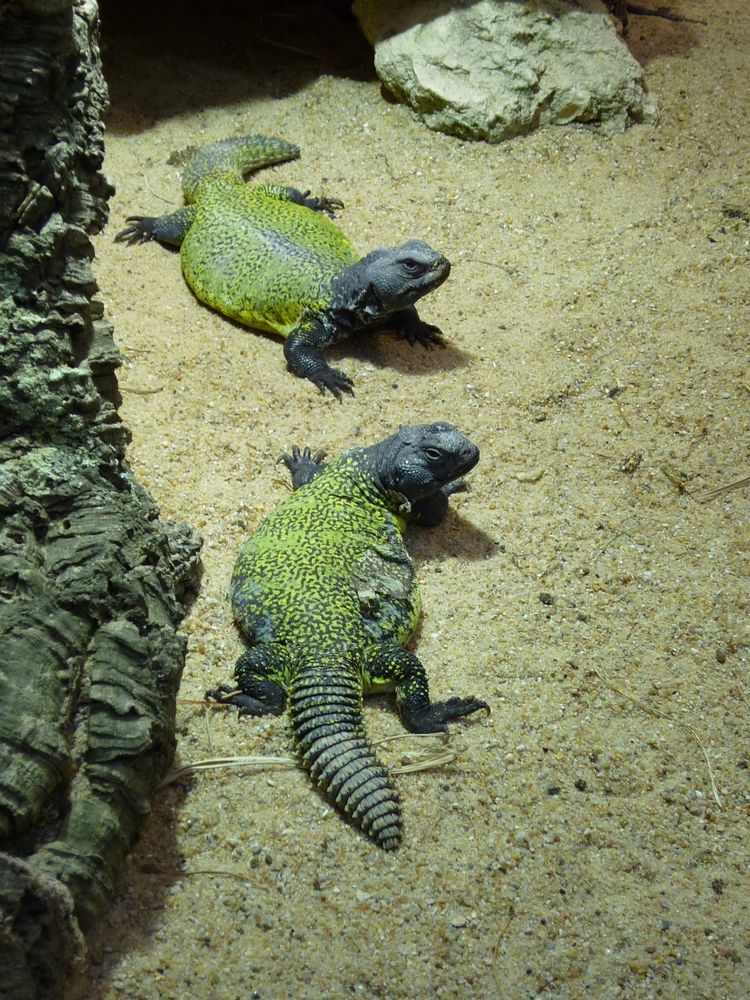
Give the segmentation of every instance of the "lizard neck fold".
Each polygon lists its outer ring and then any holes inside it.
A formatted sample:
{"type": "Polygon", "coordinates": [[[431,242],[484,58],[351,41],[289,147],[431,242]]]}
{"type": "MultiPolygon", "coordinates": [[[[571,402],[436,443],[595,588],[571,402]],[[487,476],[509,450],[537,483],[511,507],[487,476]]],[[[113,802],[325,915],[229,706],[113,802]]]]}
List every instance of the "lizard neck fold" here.
{"type": "Polygon", "coordinates": [[[338,481],[340,495],[345,494],[356,500],[358,504],[365,503],[383,508],[400,517],[409,512],[410,504],[406,497],[398,491],[391,488],[379,474],[378,462],[373,460],[372,448],[356,448],[345,452],[340,461],[338,481]]]}
{"type": "Polygon", "coordinates": [[[386,306],[367,276],[367,258],[363,258],[346,268],[332,278],[331,284],[332,296],[331,309],[335,313],[337,321],[344,322],[351,326],[363,326],[384,315],[387,311],[386,306]]]}

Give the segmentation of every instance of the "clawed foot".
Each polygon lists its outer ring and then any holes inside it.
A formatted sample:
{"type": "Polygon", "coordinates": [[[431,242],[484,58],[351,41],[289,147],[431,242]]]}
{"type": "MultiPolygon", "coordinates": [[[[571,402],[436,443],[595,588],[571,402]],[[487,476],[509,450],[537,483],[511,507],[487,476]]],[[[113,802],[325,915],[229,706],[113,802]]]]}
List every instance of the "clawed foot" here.
{"type": "Polygon", "coordinates": [[[490,715],[490,709],[487,703],[473,697],[465,698],[451,698],[441,702],[437,702],[420,711],[408,713],[405,704],[402,709],[402,718],[405,724],[411,731],[423,733],[447,731],[447,723],[480,710],[484,710],[490,715]]]}
{"type": "Polygon", "coordinates": [[[206,700],[232,705],[238,708],[238,714],[257,717],[269,714],[269,706],[258,699],[238,691],[236,687],[224,684],[215,689],[206,691],[205,696],[206,700]]]}
{"type": "Polygon", "coordinates": [[[319,449],[313,456],[311,449],[306,446],[301,452],[298,446],[294,445],[291,449],[291,454],[283,453],[280,457],[279,462],[284,462],[291,473],[293,474],[302,466],[321,465],[327,453],[319,449]]]}
{"type": "Polygon", "coordinates": [[[467,492],[470,490],[470,486],[468,482],[464,480],[457,480],[453,482],[445,485],[441,489],[442,492],[447,498],[457,493],[463,492],[467,492]]]}
{"type": "Polygon", "coordinates": [[[458,480],[442,487],[439,491],[413,503],[411,513],[413,518],[424,527],[434,527],[442,523],[447,515],[449,507],[449,499],[451,495],[469,490],[469,484],[463,480],[458,480]]]}
{"type": "Polygon", "coordinates": [[[151,217],[131,216],[126,219],[127,222],[134,223],[115,235],[114,242],[126,242],[130,244],[139,243],[145,243],[155,239],[154,227],[157,221],[157,217],[151,217]]]}
{"type": "Polygon", "coordinates": [[[326,369],[317,373],[313,376],[309,376],[311,381],[317,386],[321,394],[324,395],[326,390],[330,392],[341,402],[343,392],[354,396],[353,383],[349,377],[339,370],[328,367],[326,369]]]}
{"type": "Polygon", "coordinates": [[[331,218],[336,218],[336,210],[344,209],[344,203],[339,199],[325,196],[319,197],[310,197],[310,191],[308,190],[302,193],[302,199],[301,204],[315,211],[324,213],[331,218]]]}
{"type": "Polygon", "coordinates": [[[430,349],[435,346],[444,348],[445,344],[440,327],[433,325],[420,322],[400,329],[396,335],[398,339],[406,340],[412,346],[419,344],[426,349],[430,349]]]}
{"type": "Polygon", "coordinates": [[[295,444],[291,449],[291,454],[283,452],[278,461],[284,463],[289,470],[292,478],[292,485],[295,490],[313,479],[321,471],[324,464],[325,452],[319,450],[313,455],[309,447],[305,447],[302,451],[295,444]]]}

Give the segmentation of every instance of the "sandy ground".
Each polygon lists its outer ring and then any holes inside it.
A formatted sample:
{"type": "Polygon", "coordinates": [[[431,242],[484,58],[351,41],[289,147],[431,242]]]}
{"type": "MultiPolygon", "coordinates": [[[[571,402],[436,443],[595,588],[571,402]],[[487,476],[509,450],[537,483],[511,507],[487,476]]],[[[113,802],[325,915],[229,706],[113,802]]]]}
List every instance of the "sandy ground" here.
{"type": "MultiPolygon", "coordinates": [[[[383,99],[367,48],[352,28],[308,6],[304,15],[223,12],[212,21],[209,5],[104,5],[104,56],[113,103],[107,119],[107,172],[117,186],[109,229],[97,241],[97,276],[125,361],[120,375],[133,469],[169,518],[190,521],[205,536],[203,586],[184,627],[190,647],[179,704],[177,760],[182,764],[217,755],[290,753],[287,719],[243,720],[199,705],[206,687],[229,678],[241,646],[225,596],[232,564],[243,540],[288,491],[277,455],[296,441],[333,453],[386,436],[400,424],[449,418],[479,444],[483,458],[444,526],[410,536],[426,611],[417,644],[437,697],[474,694],[490,701],[493,715],[453,726],[454,765],[397,778],[405,819],[404,847],[386,856],[345,823],[299,770],[217,771],[182,780],[161,793],[125,872],[119,897],[94,939],[94,998],[192,998],[655,997],[725,1000],[747,996],[750,920],[748,871],[750,535],[747,486],[706,501],[706,492],[750,474],[748,66],[750,14],[743,0],[677,0],[674,10],[708,18],[708,27],[634,17],[629,41],[661,110],[661,123],[608,139],[582,128],[555,129],[491,148],[431,133],[407,109],[383,99]],[[356,396],[340,404],[286,372],[279,339],[250,332],[198,304],[184,282],[176,254],[155,244],[129,247],[111,241],[129,213],[161,214],[182,203],[174,151],[253,131],[285,137],[303,147],[302,159],[261,176],[343,198],[340,226],[363,252],[417,235],[453,261],[451,279],[421,304],[422,316],[443,327],[449,346],[429,353],[382,335],[328,354],[355,379],[356,396]]],[[[368,703],[367,724],[374,738],[403,731],[386,697],[368,703]]],[[[398,742],[382,752],[393,767],[405,754],[398,742]]]]}

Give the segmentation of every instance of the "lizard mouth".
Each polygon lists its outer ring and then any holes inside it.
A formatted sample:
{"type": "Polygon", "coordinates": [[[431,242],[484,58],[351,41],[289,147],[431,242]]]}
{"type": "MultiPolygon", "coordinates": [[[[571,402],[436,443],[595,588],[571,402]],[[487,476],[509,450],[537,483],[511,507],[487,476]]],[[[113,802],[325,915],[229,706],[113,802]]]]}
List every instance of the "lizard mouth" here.
{"type": "Polygon", "coordinates": [[[441,256],[434,263],[431,274],[431,289],[436,288],[444,282],[449,276],[451,269],[451,265],[447,258],[441,256]]]}
{"type": "Polygon", "coordinates": [[[460,457],[463,463],[461,475],[465,475],[478,465],[480,455],[479,449],[473,445],[467,445],[462,451],[460,457]]]}

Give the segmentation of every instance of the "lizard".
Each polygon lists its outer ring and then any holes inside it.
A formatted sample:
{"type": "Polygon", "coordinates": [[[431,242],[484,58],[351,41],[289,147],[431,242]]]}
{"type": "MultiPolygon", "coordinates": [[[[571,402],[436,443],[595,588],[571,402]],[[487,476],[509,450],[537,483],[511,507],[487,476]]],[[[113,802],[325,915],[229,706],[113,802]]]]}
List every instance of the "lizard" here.
{"type": "Polygon", "coordinates": [[[350,376],[328,365],[320,351],[356,332],[389,327],[411,344],[442,345],[439,327],[421,321],[414,303],[448,278],[451,263],[422,240],[410,239],[396,247],[375,249],[362,258],[340,229],[325,216],[343,204],[336,199],[310,197],[310,192],[274,184],[246,184],[243,177],[250,171],[299,157],[299,147],[285,141],[256,134],[219,141],[199,150],[187,165],[181,181],[186,206],[159,217],[128,216],[129,225],[115,236],[115,241],[142,242],[153,240],[179,247],[183,275],[198,299],[243,325],[284,336],[284,354],[290,371],[341,399],[342,392],[353,392],[350,376]]]}
{"type": "Polygon", "coordinates": [[[486,702],[470,696],[431,702],[426,671],[415,653],[405,647],[421,617],[421,598],[415,572],[402,538],[407,522],[433,527],[446,517],[450,495],[468,488],[462,477],[479,461],[479,449],[450,423],[407,426],[374,445],[349,449],[337,460],[325,464],[323,454],[297,448],[281,457],[292,474],[293,493],[261,523],[240,551],[229,586],[235,619],[249,646],[236,662],[234,687],[226,684],[207,692],[207,698],[236,705],[241,715],[281,714],[288,705],[295,748],[314,781],[338,807],[378,845],[389,852],[400,845],[402,822],[398,798],[387,770],[377,758],[366,733],[363,716],[363,694],[394,690],[402,724],[413,732],[445,732],[449,722],[480,710],[490,711],[486,702]]]}

